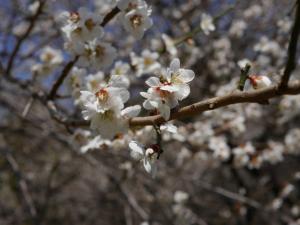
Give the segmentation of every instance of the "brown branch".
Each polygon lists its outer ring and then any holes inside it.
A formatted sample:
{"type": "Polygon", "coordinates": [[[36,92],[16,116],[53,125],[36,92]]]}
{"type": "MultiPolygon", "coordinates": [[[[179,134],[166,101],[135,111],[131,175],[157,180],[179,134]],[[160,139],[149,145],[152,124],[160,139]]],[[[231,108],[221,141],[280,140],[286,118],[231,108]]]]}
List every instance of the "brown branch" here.
{"type": "Polygon", "coordinates": [[[297,46],[300,30],[300,0],[297,0],[297,7],[296,11],[295,20],[291,33],[291,35],[288,50],[288,57],[285,69],[281,81],[279,88],[279,90],[285,89],[286,88],[290,77],[293,70],[295,69],[296,65],[296,58],[297,46]]]}
{"type": "Polygon", "coordinates": [[[111,12],[108,13],[104,18],[102,24],[101,22],[101,26],[102,26],[104,27],[109,21],[115,17],[115,15],[117,15],[120,11],[121,10],[117,7],[116,7],[114,8],[113,8],[111,12]]]}
{"type": "Polygon", "coordinates": [[[61,75],[59,77],[54,84],[48,96],[49,101],[54,99],[59,88],[71,70],[74,65],[77,61],[79,57],[77,55],[74,59],[67,64],[66,65],[62,71],[61,75]]]}
{"type": "Polygon", "coordinates": [[[30,34],[34,27],[36,23],[38,18],[42,12],[43,7],[46,1],[44,0],[42,1],[40,1],[40,3],[39,7],[36,12],[30,19],[30,23],[27,29],[23,35],[19,38],[16,44],[8,61],[8,64],[6,70],[6,75],[9,76],[14,63],[15,58],[17,55],[22,45],[26,39],[30,34]]]}
{"type": "MultiPolygon", "coordinates": [[[[255,103],[270,99],[282,95],[293,95],[300,94],[300,81],[297,81],[287,86],[287,88],[280,92],[278,90],[278,84],[264,89],[254,91],[244,92],[240,92],[238,91],[234,93],[220,97],[216,97],[193,104],[182,108],[175,112],[171,114],[170,120],[180,119],[193,116],[199,114],[203,112],[230,105],[240,103],[255,103]]],[[[160,114],[155,116],[139,117],[132,118],[129,122],[131,126],[143,126],[157,124],[161,124],[166,122],[160,114]]]]}
{"type": "Polygon", "coordinates": [[[27,207],[31,217],[32,217],[32,220],[35,220],[37,216],[37,211],[32,197],[30,194],[28,186],[26,180],[24,179],[20,169],[19,165],[16,160],[10,152],[8,152],[5,154],[8,164],[9,162],[10,167],[17,179],[20,191],[24,199],[26,206],[27,207]]]}

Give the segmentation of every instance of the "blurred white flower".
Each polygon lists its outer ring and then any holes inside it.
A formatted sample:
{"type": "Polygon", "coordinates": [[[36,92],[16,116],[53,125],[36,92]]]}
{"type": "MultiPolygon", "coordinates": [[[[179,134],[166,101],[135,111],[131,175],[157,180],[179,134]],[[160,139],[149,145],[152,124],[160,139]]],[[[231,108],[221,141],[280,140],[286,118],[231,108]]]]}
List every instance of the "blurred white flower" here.
{"type": "Polygon", "coordinates": [[[221,136],[217,136],[219,137],[213,137],[209,140],[209,144],[208,145],[211,150],[213,150],[213,155],[214,157],[223,161],[225,161],[229,159],[230,155],[230,147],[227,145],[225,137],[221,136]]]}
{"type": "Polygon", "coordinates": [[[129,64],[121,61],[116,61],[118,62],[115,62],[114,66],[110,73],[112,75],[127,75],[130,69],[130,68],[129,64]]]}
{"type": "Polygon", "coordinates": [[[252,67],[253,66],[252,62],[248,59],[244,58],[246,59],[239,60],[237,64],[238,64],[238,65],[241,69],[245,68],[247,64],[251,66],[252,67]]]}
{"type": "Polygon", "coordinates": [[[164,43],[166,50],[170,55],[174,57],[178,55],[177,54],[178,52],[173,40],[167,35],[166,34],[162,34],[162,39],[164,43]]]}
{"type": "Polygon", "coordinates": [[[189,194],[183,191],[179,190],[178,190],[174,193],[174,197],[173,198],[175,203],[181,204],[187,201],[189,197],[189,194]]]}
{"type": "Polygon", "coordinates": [[[123,0],[124,1],[119,1],[117,5],[121,10],[121,12],[119,16],[119,19],[123,25],[126,31],[133,35],[136,39],[140,39],[144,36],[144,32],[151,27],[153,23],[151,18],[148,16],[150,16],[152,11],[147,5],[145,1],[139,0],[130,1],[126,0],[125,1],[123,0]]]}
{"type": "Polygon", "coordinates": [[[136,160],[141,160],[146,171],[154,176],[155,176],[157,168],[156,169],[156,164],[155,162],[157,161],[158,153],[156,149],[149,147],[150,148],[146,148],[139,143],[135,141],[131,141],[129,144],[130,151],[131,157],[132,157],[136,160]]]}
{"type": "Polygon", "coordinates": [[[206,35],[208,35],[210,32],[215,30],[215,26],[213,22],[213,18],[209,15],[204,13],[201,16],[201,22],[200,24],[201,28],[206,35]]]}
{"type": "Polygon", "coordinates": [[[131,62],[134,67],[135,67],[137,76],[139,77],[144,74],[152,74],[158,72],[161,67],[160,63],[157,61],[159,57],[159,54],[156,52],[152,52],[147,49],[141,53],[141,57],[137,56],[133,51],[130,55],[131,57],[131,62]]]}
{"type": "Polygon", "coordinates": [[[104,34],[103,29],[100,25],[103,19],[103,17],[98,13],[89,12],[86,8],[82,7],[76,12],[63,12],[59,17],[64,26],[61,29],[64,35],[67,42],[72,42],[71,46],[75,46],[77,42],[83,42],[97,38],[101,38],[104,34]]]}
{"type": "Polygon", "coordinates": [[[43,48],[40,54],[40,59],[41,63],[37,63],[32,65],[31,70],[34,74],[39,75],[46,75],[50,73],[56,68],[63,63],[63,58],[62,51],[53,48],[49,46],[45,46],[47,47],[43,48]]]}
{"type": "Polygon", "coordinates": [[[84,67],[89,67],[93,69],[101,69],[110,66],[113,62],[116,57],[117,53],[116,49],[111,46],[112,45],[99,39],[92,39],[94,40],[87,41],[83,43],[76,43],[76,46],[70,46],[71,43],[67,43],[66,48],[70,50],[71,53],[75,56],[79,56],[78,65],[84,67]]]}

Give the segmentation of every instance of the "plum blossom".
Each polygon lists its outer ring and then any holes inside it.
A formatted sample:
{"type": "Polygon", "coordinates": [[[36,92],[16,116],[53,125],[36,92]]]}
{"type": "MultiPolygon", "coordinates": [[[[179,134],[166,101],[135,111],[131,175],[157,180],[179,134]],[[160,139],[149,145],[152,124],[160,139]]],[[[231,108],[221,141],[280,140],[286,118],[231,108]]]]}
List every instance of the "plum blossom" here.
{"type": "Polygon", "coordinates": [[[76,43],[76,46],[70,46],[66,45],[66,48],[69,49],[74,56],[79,56],[78,65],[84,67],[90,67],[95,69],[99,69],[107,67],[111,65],[116,57],[117,53],[116,49],[110,44],[99,39],[92,39],[94,40],[83,42],[85,43],[76,43]]]}
{"type": "Polygon", "coordinates": [[[272,84],[271,80],[266,76],[250,75],[248,78],[250,82],[250,83],[254,89],[260,89],[268,87],[272,84]]]}
{"type": "Polygon", "coordinates": [[[122,61],[116,61],[112,70],[111,71],[111,75],[127,75],[130,69],[130,68],[129,64],[122,61]]]}
{"type": "Polygon", "coordinates": [[[129,144],[130,152],[131,157],[135,159],[135,160],[139,160],[143,162],[144,169],[153,176],[155,176],[157,170],[155,162],[157,161],[158,155],[159,157],[158,150],[159,150],[157,146],[153,146],[146,148],[142,145],[139,143],[135,141],[131,141],[129,144]]]}
{"type": "Polygon", "coordinates": [[[174,42],[168,35],[164,34],[162,34],[162,39],[165,46],[167,52],[172,56],[177,56],[178,52],[174,42]]]}
{"type": "Polygon", "coordinates": [[[37,63],[32,66],[31,69],[32,72],[38,75],[45,75],[50,73],[57,67],[62,64],[63,60],[63,58],[62,51],[53,48],[49,46],[48,46],[44,48],[43,48],[40,54],[40,62],[42,63],[37,63]]]}
{"type": "Polygon", "coordinates": [[[103,29],[100,25],[103,19],[101,15],[97,13],[89,12],[86,8],[82,7],[76,12],[64,12],[59,16],[63,24],[63,26],[61,29],[65,37],[66,41],[71,42],[82,42],[96,38],[100,38],[104,35],[103,29]]]}
{"type": "Polygon", "coordinates": [[[82,103],[83,107],[82,113],[85,120],[91,120],[91,129],[98,131],[102,138],[106,138],[109,139],[113,138],[116,134],[125,132],[129,128],[127,122],[129,118],[133,117],[138,115],[141,107],[139,106],[134,106],[128,107],[124,109],[124,103],[128,101],[129,97],[129,93],[126,88],[127,84],[123,80],[117,79],[118,75],[112,76],[108,82],[103,81],[104,76],[102,72],[99,72],[95,75],[91,75],[86,78],[87,82],[87,90],[79,92],[81,93],[80,99],[82,103]]]}
{"type": "Polygon", "coordinates": [[[200,24],[201,28],[206,35],[207,35],[211,32],[215,30],[215,26],[213,22],[213,18],[210,15],[203,13],[201,17],[201,22],[200,24]]]}
{"type": "Polygon", "coordinates": [[[194,71],[180,68],[180,61],[176,57],[170,64],[170,68],[167,68],[167,70],[162,71],[160,78],[156,77],[150,77],[145,83],[150,87],[147,92],[141,92],[140,94],[146,99],[143,104],[144,108],[148,110],[156,109],[163,117],[167,121],[170,117],[170,110],[178,105],[178,101],[185,99],[190,93],[190,88],[188,83],[194,79],[195,76],[194,71]]]}
{"type": "Polygon", "coordinates": [[[150,16],[152,11],[148,6],[146,2],[142,0],[122,0],[117,3],[117,7],[121,9],[121,13],[119,17],[120,20],[123,25],[124,29],[132,35],[137,39],[141,39],[144,35],[144,32],[148,29],[153,25],[152,19],[148,16],[150,16]]]}
{"type": "Polygon", "coordinates": [[[137,77],[139,77],[143,74],[156,73],[161,67],[160,63],[157,61],[159,57],[159,54],[156,52],[152,52],[146,49],[142,52],[141,57],[138,56],[134,53],[133,52],[130,54],[131,58],[132,65],[135,67],[136,71],[137,77]]]}

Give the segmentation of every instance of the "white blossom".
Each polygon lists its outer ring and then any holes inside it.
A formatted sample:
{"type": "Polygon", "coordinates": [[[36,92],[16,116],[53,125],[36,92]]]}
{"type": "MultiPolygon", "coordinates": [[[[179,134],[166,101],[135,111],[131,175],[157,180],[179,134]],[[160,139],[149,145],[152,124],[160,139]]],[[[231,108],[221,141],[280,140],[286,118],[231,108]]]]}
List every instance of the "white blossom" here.
{"type": "Polygon", "coordinates": [[[206,35],[208,35],[210,32],[215,30],[215,26],[213,22],[213,18],[210,15],[203,13],[201,17],[201,22],[200,24],[201,28],[206,35]]]}
{"type": "Polygon", "coordinates": [[[50,73],[56,68],[63,63],[63,58],[62,51],[53,48],[49,46],[48,46],[44,48],[43,48],[40,54],[40,63],[35,63],[37,64],[32,65],[31,70],[34,74],[39,75],[46,75],[50,73]]]}
{"type": "Polygon", "coordinates": [[[145,83],[150,87],[147,92],[141,92],[141,95],[146,98],[143,104],[144,108],[150,110],[156,109],[163,116],[165,120],[168,120],[170,116],[170,110],[178,105],[178,101],[182,100],[188,96],[190,92],[190,88],[188,83],[193,80],[195,75],[193,71],[185,69],[180,68],[180,62],[177,58],[171,61],[170,68],[162,72],[160,78],[156,77],[150,77],[145,83]]]}
{"type": "Polygon", "coordinates": [[[217,137],[213,137],[209,140],[209,144],[208,145],[211,150],[213,150],[213,156],[223,161],[225,161],[229,159],[230,155],[230,147],[227,145],[225,137],[221,136],[217,137]]]}
{"type": "Polygon", "coordinates": [[[121,10],[121,12],[119,16],[119,19],[123,25],[126,31],[133,35],[136,39],[140,39],[144,36],[144,32],[149,29],[152,25],[153,24],[152,20],[149,16],[151,15],[151,10],[144,1],[119,1],[118,6],[121,10]]]}
{"type": "Polygon", "coordinates": [[[170,55],[174,57],[175,56],[177,56],[178,52],[174,42],[168,35],[164,34],[162,34],[162,39],[164,43],[166,50],[170,55]]]}
{"type": "Polygon", "coordinates": [[[260,89],[268,87],[272,84],[271,79],[266,76],[251,75],[247,78],[250,80],[250,83],[254,89],[260,89]]]}
{"type": "Polygon", "coordinates": [[[157,170],[155,161],[156,163],[158,155],[158,154],[156,150],[150,147],[148,148],[146,148],[139,143],[135,141],[131,141],[129,144],[130,152],[131,156],[136,160],[141,160],[143,163],[144,169],[153,176],[156,174],[156,170],[157,170]]]}
{"type": "Polygon", "coordinates": [[[117,53],[116,49],[110,44],[99,39],[92,39],[94,40],[87,41],[83,43],[78,43],[74,44],[77,46],[71,46],[67,45],[72,43],[67,43],[66,48],[70,50],[72,52],[74,56],[79,56],[79,59],[77,63],[79,66],[86,67],[90,67],[94,69],[100,69],[105,68],[111,65],[116,57],[117,53]]]}
{"type": "Polygon", "coordinates": [[[160,63],[157,61],[159,57],[159,54],[156,52],[152,52],[146,49],[141,53],[141,57],[138,56],[134,53],[133,52],[130,54],[131,58],[131,62],[134,67],[135,67],[137,76],[139,77],[143,74],[151,74],[158,72],[161,67],[160,63]]]}
{"type": "Polygon", "coordinates": [[[66,41],[71,42],[73,47],[77,42],[83,42],[97,38],[101,38],[103,35],[103,29],[100,25],[103,19],[101,15],[97,13],[93,13],[89,11],[86,8],[82,7],[76,12],[64,12],[59,16],[63,24],[63,26],[61,29],[65,37],[66,41]]]}

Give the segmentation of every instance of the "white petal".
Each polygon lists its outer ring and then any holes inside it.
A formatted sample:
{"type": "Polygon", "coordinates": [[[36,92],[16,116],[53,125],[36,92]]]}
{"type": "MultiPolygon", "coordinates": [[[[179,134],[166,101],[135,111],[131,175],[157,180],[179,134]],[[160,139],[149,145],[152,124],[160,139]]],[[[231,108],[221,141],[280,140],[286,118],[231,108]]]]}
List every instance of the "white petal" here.
{"type": "Polygon", "coordinates": [[[121,111],[121,115],[127,117],[127,118],[131,118],[136,116],[140,113],[141,109],[141,106],[140,105],[136,105],[134,106],[128,107],[124,109],[121,111]]]}
{"type": "Polygon", "coordinates": [[[109,85],[114,87],[127,88],[129,87],[130,82],[128,78],[124,75],[112,75],[109,81],[109,85]]]}
{"type": "Polygon", "coordinates": [[[180,75],[179,74],[178,78],[185,83],[187,83],[193,80],[195,76],[195,73],[191,70],[184,69],[180,69],[179,71],[180,75]]]}
{"type": "Polygon", "coordinates": [[[147,172],[151,174],[152,170],[152,165],[150,161],[151,160],[146,159],[148,158],[146,156],[143,160],[143,165],[146,171],[147,172]]]}
{"type": "Polygon", "coordinates": [[[170,107],[168,105],[164,104],[163,104],[159,107],[159,111],[161,115],[166,121],[169,120],[170,116],[170,107]]]}
{"type": "Polygon", "coordinates": [[[149,86],[151,87],[153,86],[157,86],[161,83],[160,82],[159,78],[155,77],[151,77],[147,79],[145,83],[149,86]]]}
{"type": "Polygon", "coordinates": [[[168,123],[164,125],[162,125],[161,124],[160,129],[163,130],[167,131],[171,133],[177,133],[177,127],[172,124],[168,123]]]}
{"type": "Polygon", "coordinates": [[[148,110],[151,110],[155,108],[151,105],[149,100],[145,100],[143,103],[143,107],[148,110]]]}
{"type": "Polygon", "coordinates": [[[145,92],[140,92],[140,95],[145,98],[150,98],[151,96],[149,93],[145,92]]]}
{"type": "Polygon", "coordinates": [[[177,58],[176,58],[172,60],[170,64],[170,69],[174,72],[178,71],[180,67],[180,60],[177,58]]]}
{"type": "Polygon", "coordinates": [[[179,91],[175,93],[177,99],[181,101],[182,100],[186,98],[190,93],[190,87],[186,84],[180,84],[182,85],[178,85],[178,87],[179,91]]]}
{"type": "Polygon", "coordinates": [[[166,85],[159,88],[162,90],[168,91],[171,92],[175,92],[179,91],[179,90],[178,86],[168,85],[166,85]]]}
{"type": "Polygon", "coordinates": [[[131,157],[137,160],[141,160],[144,156],[144,150],[143,146],[135,141],[131,141],[129,144],[129,147],[131,151],[130,153],[131,157]]]}
{"type": "Polygon", "coordinates": [[[158,101],[153,100],[149,100],[149,104],[154,108],[158,108],[160,104],[160,102],[158,101]]]}

